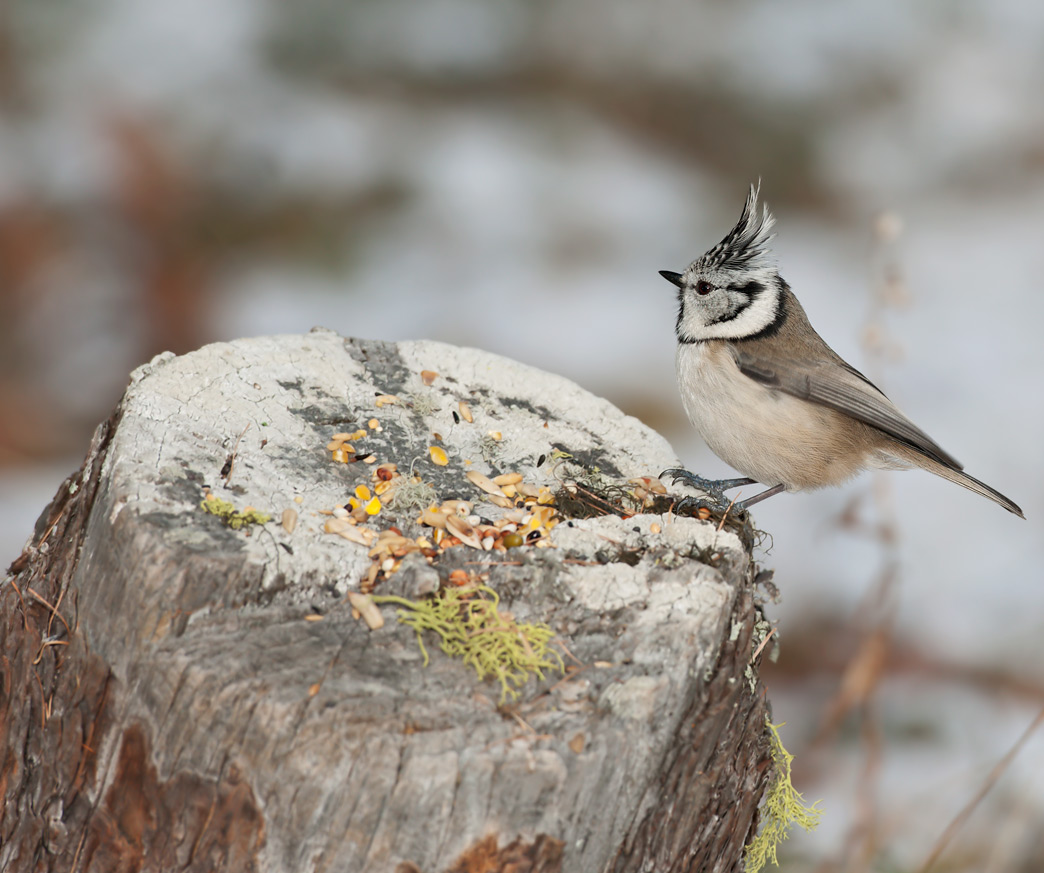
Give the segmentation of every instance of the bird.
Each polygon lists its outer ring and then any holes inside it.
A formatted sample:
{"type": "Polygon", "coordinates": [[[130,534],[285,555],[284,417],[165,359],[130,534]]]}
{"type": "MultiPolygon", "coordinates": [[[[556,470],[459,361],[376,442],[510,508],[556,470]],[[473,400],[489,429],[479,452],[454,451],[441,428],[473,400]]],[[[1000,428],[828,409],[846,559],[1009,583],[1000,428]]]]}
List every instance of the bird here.
{"type": "Polygon", "coordinates": [[[778,493],[808,491],[842,484],[866,469],[923,469],[994,501],[1024,519],[1021,508],[997,490],[964,472],[961,464],[899,410],[876,385],[834,351],[813,328],[801,304],[779,272],[776,260],[768,246],[775,221],[766,204],[758,211],[760,184],[751,186],[738,222],[717,245],[692,262],[683,272],[659,271],[677,289],[676,368],[680,393],[689,421],[716,455],[743,475],[739,478],[710,480],[676,467],[663,472],[704,492],[708,497],[680,501],[720,509],[728,506],[723,491],[760,482],[769,488],[733,505],[742,511],[778,493]]]}

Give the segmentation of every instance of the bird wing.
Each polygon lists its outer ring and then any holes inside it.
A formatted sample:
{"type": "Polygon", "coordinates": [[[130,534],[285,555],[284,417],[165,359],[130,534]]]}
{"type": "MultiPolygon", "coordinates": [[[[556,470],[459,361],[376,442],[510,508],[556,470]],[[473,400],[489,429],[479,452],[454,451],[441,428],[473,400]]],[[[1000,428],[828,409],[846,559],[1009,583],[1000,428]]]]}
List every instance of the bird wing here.
{"type": "Polygon", "coordinates": [[[953,469],[962,470],[962,465],[901,413],[883,393],[857,370],[841,360],[799,361],[783,361],[777,358],[754,354],[747,350],[733,346],[733,354],[742,373],[758,383],[801,399],[828,407],[873,427],[953,469]]]}

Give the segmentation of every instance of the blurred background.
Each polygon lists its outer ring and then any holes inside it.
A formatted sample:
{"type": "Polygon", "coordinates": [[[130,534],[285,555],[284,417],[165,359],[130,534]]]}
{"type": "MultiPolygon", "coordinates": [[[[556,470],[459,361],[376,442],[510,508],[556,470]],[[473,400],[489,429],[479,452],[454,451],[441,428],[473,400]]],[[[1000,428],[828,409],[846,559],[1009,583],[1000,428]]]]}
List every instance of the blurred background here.
{"type": "Polygon", "coordinates": [[[83,456],[93,427],[110,413],[133,368],[164,349],[184,353],[210,341],[323,327],[370,339],[430,338],[482,347],[569,377],[665,433],[687,466],[710,476],[730,474],[688,429],[674,383],[673,291],[656,270],[679,270],[725,235],[752,180],[776,213],[780,265],[822,335],[976,474],[1022,504],[1029,522],[923,472],[864,478],[839,491],[778,497],[756,508],[757,525],[772,534],[759,554],[783,595],[769,610],[783,643],[779,663],[764,672],[805,799],[823,798],[824,822],[813,836],[796,835],[780,852],[785,870],[920,870],[960,809],[991,788],[957,829],[934,870],[1044,870],[1044,731],[1030,733],[1003,774],[993,773],[1044,705],[1044,497],[1042,493],[1044,322],[1044,5],[1017,0],[841,0],[834,2],[623,0],[296,0],[91,0],[10,0],[0,8],[0,565],[16,558],[38,513],[83,456]]]}

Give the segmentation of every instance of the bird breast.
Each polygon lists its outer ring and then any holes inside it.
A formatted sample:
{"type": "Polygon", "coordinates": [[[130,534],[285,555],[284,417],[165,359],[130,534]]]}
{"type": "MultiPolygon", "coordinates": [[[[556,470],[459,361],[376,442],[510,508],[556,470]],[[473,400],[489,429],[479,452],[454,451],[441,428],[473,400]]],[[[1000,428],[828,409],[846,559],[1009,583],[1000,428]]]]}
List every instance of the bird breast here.
{"type": "Polygon", "coordinates": [[[677,345],[676,364],[679,386],[687,417],[714,453],[742,474],[766,485],[784,484],[788,491],[806,490],[840,484],[875,462],[880,439],[875,430],[830,408],[808,402],[760,384],[745,376],[738,368],[726,341],[710,341],[677,345]]]}

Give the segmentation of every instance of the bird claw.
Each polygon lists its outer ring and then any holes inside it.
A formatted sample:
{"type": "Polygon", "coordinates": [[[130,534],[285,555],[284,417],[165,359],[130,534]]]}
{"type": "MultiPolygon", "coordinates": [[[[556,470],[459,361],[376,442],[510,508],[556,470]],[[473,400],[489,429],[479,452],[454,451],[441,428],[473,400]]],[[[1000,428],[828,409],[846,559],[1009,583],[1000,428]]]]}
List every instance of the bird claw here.
{"type": "Polygon", "coordinates": [[[723,490],[722,485],[724,480],[710,480],[681,468],[672,468],[664,470],[660,475],[659,479],[669,474],[672,476],[672,485],[676,485],[681,481],[699,490],[709,494],[714,493],[721,495],[723,490]]]}
{"type": "Polygon", "coordinates": [[[678,499],[673,506],[673,511],[676,515],[696,517],[700,515],[700,510],[706,510],[708,514],[721,515],[728,511],[729,504],[722,494],[710,494],[705,497],[684,496],[678,499]]]}

